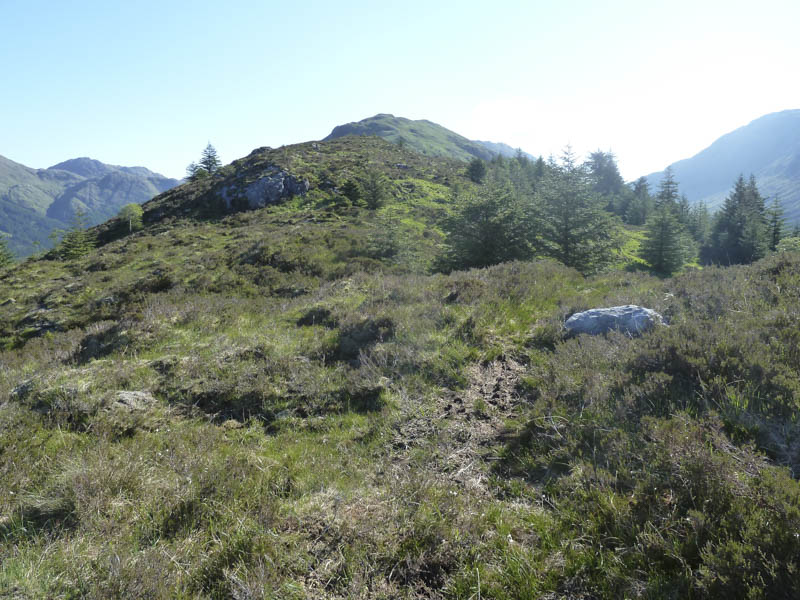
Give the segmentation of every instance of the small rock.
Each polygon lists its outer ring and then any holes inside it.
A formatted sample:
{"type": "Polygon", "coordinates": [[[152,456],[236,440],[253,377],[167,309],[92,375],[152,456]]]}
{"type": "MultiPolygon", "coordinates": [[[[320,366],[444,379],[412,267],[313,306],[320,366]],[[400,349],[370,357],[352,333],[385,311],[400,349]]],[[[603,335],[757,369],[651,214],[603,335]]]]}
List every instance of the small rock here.
{"type": "Polygon", "coordinates": [[[663,319],[660,314],[650,309],[635,305],[625,305],[612,307],[592,309],[574,314],[565,322],[565,328],[573,335],[584,333],[591,335],[600,335],[615,330],[631,335],[639,335],[657,325],[663,324],[663,319]]]}
{"type": "Polygon", "coordinates": [[[137,391],[118,391],[111,406],[131,411],[139,411],[144,410],[149,406],[157,402],[153,395],[147,392],[137,391]]]}

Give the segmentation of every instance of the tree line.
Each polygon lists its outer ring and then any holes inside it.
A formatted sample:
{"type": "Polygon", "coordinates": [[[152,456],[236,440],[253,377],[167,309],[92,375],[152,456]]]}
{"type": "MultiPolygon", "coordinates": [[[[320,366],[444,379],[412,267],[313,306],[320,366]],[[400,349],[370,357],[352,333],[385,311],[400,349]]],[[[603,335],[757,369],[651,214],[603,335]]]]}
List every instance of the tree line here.
{"type": "Polygon", "coordinates": [[[541,256],[554,258],[585,273],[600,271],[616,259],[623,224],[642,228],[643,234],[638,254],[657,274],[670,275],[696,258],[703,264],[735,264],[755,261],[777,248],[785,234],[785,220],[777,198],[768,207],[752,175],[748,181],[740,175],[722,208],[713,216],[704,203],[691,204],[681,192],[672,170],[668,167],[655,193],[651,193],[648,181],[643,177],[630,184],[625,183],[619,172],[614,155],[608,152],[595,151],[581,164],[568,148],[559,161],[530,160],[520,153],[511,159],[500,156],[487,163],[476,158],[467,167],[467,177],[479,186],[455,192],[455,212],[442,223],[448,239],[441,265],[445,270],[485,266],[503,261],[541,256]]]}
{"type": "Polygon", "coordinates": [[[613,260],[620,241],[620,220],[605,209],[602,199],[593,189],[589,171],[577,161],[571,150],[567,148],[559,161],[531,160],[520,154],[510,160],[501,156],[494,159],[486,171],[480,170],[474,160],[468,167],[468,177],[480,185],[473,188],[456,190],[453,213],[441,224],[447,235],[447,247],[439,266],[445,270],[484,266],[510,260],[522,260],[540,256],[552,257],[585,273],[597,272],[613,260]]]}

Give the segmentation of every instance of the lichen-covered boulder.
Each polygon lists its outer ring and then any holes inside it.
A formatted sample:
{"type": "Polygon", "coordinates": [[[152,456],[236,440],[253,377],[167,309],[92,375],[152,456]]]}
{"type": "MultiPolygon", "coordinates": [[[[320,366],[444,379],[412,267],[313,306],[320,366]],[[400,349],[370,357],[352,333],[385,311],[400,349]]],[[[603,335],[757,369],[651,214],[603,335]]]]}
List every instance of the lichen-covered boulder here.
{"type": "Polygon", "coordinates": [[[615,330],[631,335],[639,335],[655,326],[663,323],[663,317],[658,313],[650,309],[635,305],[624,305],[612,307],[592,309],[574,314],[565,322],[565,327],[570,334],[576,335],[582,333],[593,335],[603,334],[615,330]]]}
{"type": "Polygon", "coordinates": [[[241,204],[243,198],[246,202],[246,208],[254,209],[276,204],[293,196],[304,195],[310,188],[309,180],[300,180],[281,169],[274,167],[265,172],[256,180],[246,185],[238,182],[220,189],[220,194],[229,210],[234,209],[240,210],[244,208],[241,204]]]}

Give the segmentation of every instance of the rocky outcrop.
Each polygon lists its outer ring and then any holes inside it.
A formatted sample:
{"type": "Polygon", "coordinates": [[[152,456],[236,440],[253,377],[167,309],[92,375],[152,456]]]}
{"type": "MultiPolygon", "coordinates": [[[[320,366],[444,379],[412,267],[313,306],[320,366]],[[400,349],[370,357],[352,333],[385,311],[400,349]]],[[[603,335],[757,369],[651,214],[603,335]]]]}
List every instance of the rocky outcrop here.
{"type": "Polygon", "coordinates": [[[639,335],[644,332],[659,324],[663,324],[663,317],[658,313],[650,309],[635,305],[625,305],[612,307],[592,309],[574,314],[565,322],[565,327],[569,333],[575,335],[583,333],[591,335],[599,335],[615,330],[631,335],[639,335]]]}
{"type": "Polygon", "coordinates": [[[256,180],[246,184],[235,183],[222,188],[220,194],[225,203],[228,210],[255,209],[276,204],[293,196],[305,194],[311,188],[307,179],[300,180],[283,170],[276,167],[267,171],[256,180]]]}

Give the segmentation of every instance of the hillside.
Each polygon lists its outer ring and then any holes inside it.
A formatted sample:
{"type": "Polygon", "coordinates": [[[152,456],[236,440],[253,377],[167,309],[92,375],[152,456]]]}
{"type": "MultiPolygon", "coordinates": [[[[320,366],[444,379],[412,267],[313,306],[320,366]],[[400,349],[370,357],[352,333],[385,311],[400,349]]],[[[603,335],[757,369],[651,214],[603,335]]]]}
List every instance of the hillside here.
{"type": "MultiPolygon", "coordinates": [[[[739,175],[755,174],[762,195],[769,199],[777,197],[784,208],[786,217],[793,222],[800,222],[800,110],[788,110],[763,116],[740,128],[721,137],[707,148],[690,158],[679,161],[671,165],[681,190],[692,203],[703,201],[712,209],[720,207],[739,175]]],[[[655,190],[664,173],[653,173],[646,177],[655,190]]]]}
{"type": "Polygon", "coordinates": [[[75,209],[79,208],[87,213],[88,223],[98,224],[115,215],[122,206],[132,202],[141,203],[178,184],[177,180],[169,179],[141,167],[122,167],[106,164],[87,158],[70,159],[46,169],[32,169],[0,156],[0,231],[10,235],[9,246],[21,256],[33,252],[36,241],[46,248],[49,244],[48,235],[53,229],[69,227],[75,209]]]}
{"type": "Polygon", "coordinates": [[[425,120],[411,120],[389,114],[380,114],[360,121],[337,126],[324,140],[327,141],[350,135],[367,136],[377,136],[392,142],[405,145],[426,156],[455,158],[459,160],[470,160],[477,157],[487,161],[496,155],[511,156],[516,155],[516,150],[505,144],[470,140],[433,122],[425,120]]]}
{"type": "Polygon", "coordinates": [[[255,151],[209,177],[174,188],[144,204],[144,228],[133,233],[115,219],[96,227],[100,246],[81,258],[62,262],[51,255],[0,271],[0,541],[0,596],[15,598],[622,598],[791,598],[800,595],[800,487],[799,408],[800,255],[782,252],[749,267],[705,268],[669,280],[621,270],[587,277],[552,260],[504,263],[483,269],[437,273],[433,263],[446,239],[441,226],[454,209],[454,192],[480,194],[460,160],[428,157],[375,137],[351,137],[255,151]],[[566,317],[586,308],[630,303],[652,307],[669,323],[642,336],[568,337],[562,328],[566,317]],[[378,172],[390,193],[374,210],[344,201],[348,183],[378,172]]]}

